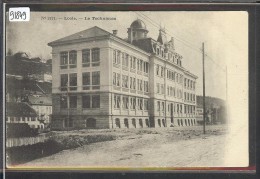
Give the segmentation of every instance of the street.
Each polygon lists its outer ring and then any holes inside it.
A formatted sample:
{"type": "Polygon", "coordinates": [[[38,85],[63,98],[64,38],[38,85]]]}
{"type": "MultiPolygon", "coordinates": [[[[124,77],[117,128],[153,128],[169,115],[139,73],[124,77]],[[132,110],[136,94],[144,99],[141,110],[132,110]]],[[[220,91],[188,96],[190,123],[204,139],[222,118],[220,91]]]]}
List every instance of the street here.
{"type": "Polygon", "coordinates": [[[86,168],[91,167],[103,168],[112,167],[128,167],[132,168],[139,167],[205,167],[213,167],[222,166],[225,158],[225,148],[226,136],[224,130],[216,129],[206,132],[210,133],[205,135],[200,133],[201,127],[197,126],[196,128],[188,129],[183,128],[179,130],[170,131],[174,129],[158,129],[151,129],[145,132],[139,130],[137,135],[134,133],[127,134],[115,140],[96,143],[85,145],[81,147],[73,149],[65,150],[50,156],[35,160],[18,167],[82,167],[86,168]]]}

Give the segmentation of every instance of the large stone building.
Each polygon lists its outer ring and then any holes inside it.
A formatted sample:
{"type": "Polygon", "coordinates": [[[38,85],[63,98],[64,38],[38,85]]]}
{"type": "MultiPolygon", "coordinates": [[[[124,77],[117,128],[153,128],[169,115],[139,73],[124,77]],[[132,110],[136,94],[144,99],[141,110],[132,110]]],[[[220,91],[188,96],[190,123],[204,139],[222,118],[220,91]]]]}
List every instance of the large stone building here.
{"type": "Polygon", "coordinates": [[[128,29],[128,39],[118,38],[116,29],[110,33],[96,26],[80,32],[49,43],[48,45],[52,47],[52,53],[53,57],[52,66],[53,79],[52,84],[53,103],[52,129],[71,128],[134,128],[157,127],[184,126],[191,126],[196,124],[196,119],[195,115],[196,107],[196,76],[185,69],[182,62],[182,56],[175,51],[173,37],[168,42],[164,28],[159,30],[159,35],[157,40],[147,37],[148,31],[143,21],[136,19],[128,29]]]}

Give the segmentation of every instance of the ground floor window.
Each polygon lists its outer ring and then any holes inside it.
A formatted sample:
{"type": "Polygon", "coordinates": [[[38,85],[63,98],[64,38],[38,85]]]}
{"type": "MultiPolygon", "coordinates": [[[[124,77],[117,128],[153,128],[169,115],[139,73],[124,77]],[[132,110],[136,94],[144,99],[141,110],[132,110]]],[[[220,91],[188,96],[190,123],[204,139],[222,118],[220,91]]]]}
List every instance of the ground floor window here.
{"type": "Polygon", "coordinates": [[[121,119],[117,118],[115,120],[116,127],[119,128],[120,128],[120,120],[121,119]]]}
{"type": "Polygon", "coordinates": [[[145,119],[146,126],[149,127],[149,120],[147,119],[145,119]]]}
{"type": "Polygon", "coordinates": [[[143,127],[143,123],[142,119],[139,119],[139,123],[140,127],[144,128],[143,127]]]}
{"type": "Polygon", "coordinates": [[[161,126],[161,121],[162,120],[158,119],[158,124],[160,128],[161,126]]]}
{"type": "Polygon", "coordinates": [[[162,119],[162,123],[163,127],[166,127],[166,120],[164,119],[162,119]]]}
{"type": "Polygon", "coordinates": [[[66,118],[65,121],[65,127],[73,127],[73,119],[69,118],[66,118]]]}
{"type": "Polygon", "coordinates": [[[130,128],[129,127],[128,119],[126,117],[124,120],[124,124],[126,128],[130,128]]]}
{"type": "Polygon", "coordinates": [[[90,118],[86,120],[86,127],[89,128],[96,128],[96,119],[92,118],[90,118]]]}
{"type": "Polygon", "coordinates": [[[132,120],[132,124],[136,129],[136,119],[134,117],[132,120]]]}

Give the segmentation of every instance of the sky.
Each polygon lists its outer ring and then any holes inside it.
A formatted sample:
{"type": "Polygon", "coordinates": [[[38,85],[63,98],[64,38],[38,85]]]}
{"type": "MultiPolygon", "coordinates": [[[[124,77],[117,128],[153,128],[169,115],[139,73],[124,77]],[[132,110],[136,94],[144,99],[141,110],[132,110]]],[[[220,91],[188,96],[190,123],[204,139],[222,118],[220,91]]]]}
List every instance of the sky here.
{"type": "MultiPolygon", "coordinates": [[[[206,91],[206,95],[226,99],[226,81],[228,81],[228,86],[232,86],[233,79],[241,75],[242,79],[247,80],[243,74],[247,75],[248,51],[248,16],[246,12],[225,11],[227,12],[215,11],[193,12],[184,11],[160,12],[144,11],[142,12],[31,12],[31,18],[29,22],[10,22],[6,19],[6,50],[10,49],[14,52],[23,51],[28,53],[32,57],[40,57],[46,59],[51,58],[51,48],[47,43],[94,26],[98,26],[110,32],[116,28],[118,31],[118,36],[122,38],[127,38],[127,28],[129,28],[132,22],[138,18],[144,21],[149,32],[148,36],[156,40],[158,36],[160,27],[166,28],[168,41],[172,37],[174,38],[176,51],[183,56],[183,66],[192,73],[198,76],[197,83],[197,94],[202,96],[202,54],[201,52],[202,42],[204,42],[206,56],[205,61],[206,91]],[[116,18],[116,20],[79,20],[85,17],[109,17],[116,18]],[[58,20],[42,20],[42,17],[50,17],[55,16],[58,20]],[[78,20],[64,20],[63,17],[74,17],[78,20]],[[226,66],[228,70],[228,80],[226,80],[226,66]]],[[[232,92],[231,88],[227,90],[232,92]]]]}

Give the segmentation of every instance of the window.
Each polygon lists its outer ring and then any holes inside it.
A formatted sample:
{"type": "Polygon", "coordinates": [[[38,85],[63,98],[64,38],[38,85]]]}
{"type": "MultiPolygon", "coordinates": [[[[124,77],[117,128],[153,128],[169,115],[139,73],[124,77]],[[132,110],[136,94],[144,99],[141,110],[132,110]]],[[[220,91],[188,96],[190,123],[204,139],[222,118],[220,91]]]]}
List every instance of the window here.
{"type": "Polygon", "coordinates": [[[135,69],[136,67],[136,58],[134,57],[130,57],[130,67],[131,69],[135,69]]]}
{"type": "Polygon", "coordinates": [[[118,128],[122,127],[120,125],[120,120],[121,119],[117,118],[115,120],[116,127],[118,128]]]}
{"type": "Polygon", "coordinates": [[[137,70],[140,71],[140,59],[137,59],[137,70]]]}
{"type": "Polygon", "coordinates": [[[165,94],[164,88],[164,84],[161,84],[161,94],[165,94]]]}
{"type": "Polygon", "coordinates": [[[158,64],[156,67],[156,75],[160,76],[159,75],[159,71],[160,69],[158,64]]]}
{"type": "Polygon", "coordinates": [[[117,52],[117,64],[120,64],[120,53],[122,52],[118,51],[117,52]]]}
{"type": "Polygon", "coordinates": [[[60,69],[67,69],[68,67],[68,52],[61,52],[60,55],[60,69]]]}
{"type": "Polygon", "coordinates": [[[115,49],[113,52],[113,63],[116,64],[117,62],[117,51],[115,49]]]}
{"type": "Polygon", "coordinates": [[[85,72],[82,74],[82,78],[83,90],[90,90],[90,72],[85,72]]]}
{"type": "Polygon", "coordinates": [[[91,106],[91,99],[89,95],[87,96],[82,96],[82,107],[85,108],[90,108],[91,106]]]}
{"type": "Polygon", "coordinates": [[[85,67],[89,67],[90,65],[90,49],[85,49],[83,50],[82,51],[82,66],[85,67]]]}
{"type": "Polygon", "coordinates": [[[147,92],[149,91],[148,81],[144,81],[144,91],[147,92]]]}
{"type": "Polygon", "coordinates": [[[69,67],[72,68],[76,68],[77,64],[77,51],[73,50],[74,51],[70,51],[69,54],[69,67]]]}
{"type": "Polygon", "coordinates": [[[135,89],[135,83],[136,85],[135,78],[134,77],[130,77],[130,89],[135,89]]]}
{"type": "Polygon", "coordinates": [[[148,106],[149,108],[148,104],[148,100],[146,99],[144,99],[144,110],[148,110],[148,106]]]}
{"type": "Polygon", "coordinates": [[[143,127],[143,123],[142,119],[139,119],[139,124],[142,129],[143,127]]]}
{"type": "Polygon", "coordinates": [[[113,85],[116,86],[116,75],[117,75],[114,71],[113,73],[113,85]]]}
{"type": "Polygon", "coordinates": [[[120,95],[114,95],[114,108],[120,108],[120,101],[121,103],[120,95]]]}
{"type": "Polygon", "coordinates": [[[61,91],[66,91],[67,90],[68,82],[68,74],[61,74],[60,78],[61,76],[60,80],[61,78],[61,86],[60,84],[61,88],[61,91]]]}
{"type": "Polygon", "coordinates": [[[75,73],[71,73],[73,74],[69,74],[69,82],[70,90],[77,90],[77,74],[75,73]]]}
{"type": "Polygon", "coordinates": [[[128,119],[126,117],[124,120],[125,127],[128,128],[129,128],[129,126],[128,119]]]}
{"type": "Polygon", "coordinates": [[[156,91],[159,95],[160,91],[160,84],[158,82],[156,85],[156,91]]]}
{"type": "Polygon", "coordinates": [[[117,74],[117,83],[116,81],[117,86],[120,86],[120,74],[117,74]]]}
{"type": "Polygon", "coordinates": [[[143,110],[143,99],[139,98],[137,100],[138,104],[138,108],[139,110],[143,110]]]}
{"type": "Polygon", "coordinates": [[[130,101],[131,105],[130,108],[132,109],[136,109],[136,99],[134,97],[130,97],[130,101]]]}
{"type": "Polygon", "coordinates": [[[128,107],[129,99],[127,96],[123,96],[123,107],[122,105],[123,109],[128,109],[129,105],[128,107]]]}
{"type": "Polygon", "coordinates": [[[137,79],[137,86],[138,84],[137,90],[142,91],[143,89],[143,81],[139,79],[137,79]]]}
{"type": "Polygon", "coordinates": [[[69,107],[72,108],[77,108],[77,96],[70,96],[69,99],[69,107]]]}
{"type": "Polygon", "coordinates": [[[60,108],[64,109],[68,108],[67,99],[67,97],[65,96],[61,96],[60,99],[60,108]]]}
{"type": "Polygon", "coordinates": [[[135,118],[132,118],[132,124],[136,129],[136,122],[135,118]]]}
{"type": "Polygon", "coordinates": [[[122,87],[127,88],[128,88],[128,76],[124,75],[122,75],[122,87]]]}
{"type": "Polygon", "coordinates": [[[92,66],[99,66],[100,64],[100,49],[98,48],[93,48],[92,51],[92,66]]]}
{"type": "Polygon", "coordinates": [[[144,62],[144,72],[147,73],[149,72],[149,63],[148,62],[144,62]]]}
{"type": "Polygon", "coordinates": [[[100,95],[93,95],[92,98],[92,108],[100,108],[100,95]]]}
{"type": "Polygon", "coordinates": [[[164,77],[164,67],[161,67],[161,77],[164,77]]]}
{"type": "Polygon", "coordinates": [[[98,71],[94,72],[92,72],[92,89],[100,89],[100,72],[98,71]]]}
{"type": "Polygon", "coordinates": [[[140,68],[139,66],[139,71],[143,71],[143,60],[140,60],[140,64],[139,62],[140,68]]]}
{"type": "Polygon", "coordinates": [[[166,103],[162,102],[162,109],[163,113],[165,109],[165,104],[166,103]]]}
{"type": "Polygon", "coordinates": [[[128,67],[128,61],[129,55],[127,54],[122,53],[122,65],[126,67],[128,67]]]}
{"type": "Polygon", "coordinates": [[[160,101],[157,101],[157,111],[160,111],[160,101]]]}

